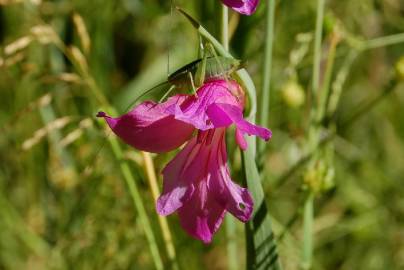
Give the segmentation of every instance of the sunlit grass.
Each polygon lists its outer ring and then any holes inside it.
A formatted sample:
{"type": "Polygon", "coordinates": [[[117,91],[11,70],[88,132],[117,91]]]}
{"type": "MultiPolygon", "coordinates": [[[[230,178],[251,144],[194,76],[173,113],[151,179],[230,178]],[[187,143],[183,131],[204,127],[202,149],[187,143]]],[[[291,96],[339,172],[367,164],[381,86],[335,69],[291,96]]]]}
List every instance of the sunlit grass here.
{"type": "MultiPolygon", "coordinates": [[[[118,142],[95,117],[98,111],[112,106],[121,113],[139,93],[165,80],[168,73],[198,57],[198,34],[178,12],[170,13],[169,1],[0,1],[0,269],[168,269],[177,262],[180,269],[243,269],[246,263],[246,243],[243,224],[237,222],[221,228],[211,245],[205,245],[187,236],[182,230],[175,215],[167,218],[168,225],[156,215],[152,165],[144,166],[151,158],[118,142]],[[228,253],[238,260],[235,265],[228,260],[228,253]]],[[[264,1],[253,17],[241,17],[229,11],[230,53],[242,61],[258,88],[258,111],[274,135],[257,160],[278,246],[278,252],[284,269],[297,269],[308,260],[313,269],[398,269],[404,267],[403,205],[404,145],[403,107],[404,101],[403,76],[398,76],[395,66],[404,53],[404,23],[402,16],[404,5],[398,0],[325,1],[324,20],[316,21],[316,1],[264,1]],[[266,20],[266,2],[275,6],[270,21],[266,20]],[[310,129],[314,134],[314,148],[308,142],[310,129]],[[306,204],[308,189],[315,193],[306,204]],[[273,53],[264,57],[264,48],[273,53]],[[302,262],[303,242],[306,247],[302,262]],[[264,70],[272,75],[266,78],[264,70]]],[[[173,1],[188,11],[220,40],[221,13],[213,1],[173,1]]],[[[232,177],[240,183],[243,179],[242,162],[233,142],[229,141],[229,158],[232,162],[232,177]]],[[[175,153],[152,157],[158,187],[162,184],[159,172],[175,153]]],[[[165,93],[162,89],[144,97],[158,100],[165,93]]]]}

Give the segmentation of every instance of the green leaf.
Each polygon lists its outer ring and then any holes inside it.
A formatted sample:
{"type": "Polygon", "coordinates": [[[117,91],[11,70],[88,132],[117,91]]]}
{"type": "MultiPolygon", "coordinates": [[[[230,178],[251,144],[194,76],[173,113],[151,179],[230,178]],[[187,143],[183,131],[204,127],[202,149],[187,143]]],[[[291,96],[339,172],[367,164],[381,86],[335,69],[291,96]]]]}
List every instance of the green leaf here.
{"type": "Polygon", "coordinates": [[[247,269],[264,269],[269,270],[282,269],[279,262],[275,238],[272,229],[271,221],[267,206],[265,201],[264,194],[260,179],[260,176],[256,166],[254,152],[252,145],[254,141],[252,137],[248,137],[247,140],[249,144],[248,149],[243,152],[243,164],[246,183],[255,203],[254,210],[251,220],[246,225],[247,255],[247,269]]]}

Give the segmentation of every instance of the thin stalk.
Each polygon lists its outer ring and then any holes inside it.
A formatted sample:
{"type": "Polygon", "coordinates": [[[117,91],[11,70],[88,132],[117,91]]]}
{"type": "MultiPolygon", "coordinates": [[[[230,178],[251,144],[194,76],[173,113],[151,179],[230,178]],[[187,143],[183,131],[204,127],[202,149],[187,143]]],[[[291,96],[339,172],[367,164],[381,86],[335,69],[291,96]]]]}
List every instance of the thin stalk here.
{"type": "Polygon", "coordinates": [[[311,269],[312,263],[313,238],[313,212],[314,194],[310,193],[307,198],[304,204],[303,217],[303,247],[302,262],[302,266],[301,264],[302,269],[311,269]]]}
{"type": "Polygon", "coordinates": [[[316,23],[314,43],[314,54],[313,65],[312,84],[312,88],[313,100],[317,100],[316,99],[318,92],[320,81],[321,56],[322,38],[322,28],[324,15],[325,1],[326,0],[318,0],[317,3],[317,10],[316,23]]]}
{"type": "MultiPolygon", "coordinates": [[[[61,141],[63,136],[62,135],[59,129],[53,129],[48,132],[48,136],[51,143],[59,157],[60,157],[63,167],[73,169],[75,172],[75,168],[74,161],[71,155],[60,144],[60,140],[61,141]]],[[[54,110],[51,104],[49,104],[45,106],[40,108],[40,112],[41,118],[43,122],[45,125],[56,120],[56,115],[54,110]]]]}
{"type": "Polygon", "coordinates": [[[345,59],[340,70],[338,72],[334,81],[332,85],[332,91],[329,99],[329,103],[327,107],[327,116],[330,117],[334,114],[337,108],[342,93],[343,87],[347,79],[353,63],[357,56],[358,56],[358,52],[355,50],[351,50],[347,57],[345,59]]]}
{"type": "Polygon", "coordinates": [[[228,32],[229,26],[228,28],[229,15],[228,17],[229,12],[227,7],[225,5],[221,4],[221,42],[223,46],[226,51],[229,51],[229,36],[228,32]]]}
{"type": "MultiPolygon", "coordinates": [[[[312,108],[310,118],[310,124],[308,134],[308,146],[310,152],[316,149],[319,143],[319,127],[316,118],[316,113],[319,109],[318,97],[318,93],[320,86],[321,62],[322,37],[323,23],[325,4],[325,0],[317,0],[317,10],[315,31],[314,44],[313,72],[312,77],[312,108]]],[[[304,204],[303,231],[302,263],[302,269],[311,269],[313,247],[313,207],[314,195],[311,190],[304,204]]]]}
{"type": "Polygon", "coordinates": [[[338,42],[338,37],[334,34],[331,39],[331,42],[328,54],[328,58],[327,63],[324,79],[321,92],[319,94],[319,105],[317,110],[316,121],[318,123],[320,123],[324,116],[326,110],[327,102],[329,97],[331,80],[332,75],[333,71],[334,62],[336,54],[336,49],[338,42]]]}
{"type": "Polygon", "coordinates": [[[157,242],[153,232],[151,228],[151,225],[146,212],[139,190],[137,186],[129,165],[124,159],[122,150],[116,138],[111,136],[112,137],[107,137],[115,156],[119,162],[120,167],[122,174],[129,189],[129,192],[132,198],[133,202],[135,206],[149,245],[150,250],[156,269],[160,270],[164,269],[161,257],[158,248],[157,242]]]}
{"type": "MultiPolygon", "coordinates": [[[[164,242],[168,257],[170,261],[173,270],[178,270],[179,268],[176,257],[176,253],[172,238],[172,236],[166,217],[158,215],[158,219],[164,242]]],[[[152,194],[154,201],[157,201],[158,197],[160,193],[157,182],[157,177],[155,171],[154,164],[150,153],[142,152],[141,151],[144,163],[144,167],[152,194]]]]}
{"type": "Polygon", "coordinates": [[[399,33],[401,34],[398,34],[382,37],[369,40],[364,42],[363,49],[365,50],[378,48],[392,45],[400,43],[404,43],[404,33],[399,33]]]}
{"type": "MultiPolygon", "coordinates": [[[[228,270],[238,270],[237,259],[237,254],[236,231],[236,227],[235,220],[231,216],[227,215],[225,216],[226,234],[227,240],[228,270]]],[[[229,51],[229,39],[228,29],[229,16],[228,18],[229,12],[227,6],[221,4],[221,43],[226,51],[229,51]]]]}
{"type": "MultiPolygon", "coordinates": [[[[263,126],[268,126],[269,115],[270,93],[271,82],[272,64],[272,56],[274,36],[275,10],[275,0],[267,0],[266,21],[266,31],[264,59],[263,70],[262,78],[263,77],[261,102],[260,115],[259,123],[263,126]]],[[[259,153],[262,153],[266,145],[264,141],[259,141],[258,144],[259,153]]]]}

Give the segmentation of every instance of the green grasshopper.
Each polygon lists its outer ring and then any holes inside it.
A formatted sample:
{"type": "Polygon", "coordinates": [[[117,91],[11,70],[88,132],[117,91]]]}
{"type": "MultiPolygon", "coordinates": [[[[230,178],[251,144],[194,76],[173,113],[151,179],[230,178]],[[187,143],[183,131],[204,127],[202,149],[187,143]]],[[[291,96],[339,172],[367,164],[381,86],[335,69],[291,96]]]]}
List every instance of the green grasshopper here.
{"type": "Polygon", "coordinates": [[[197,97],[196,90],[207,81],[215,79],[228,79],[232,73],[238,70],[241,66],[241,61],[239,60],[222,56],[218,56],[212,47],[208,45],[209,50],[212,52],[213,56],[208,57],[205,51],[203,57],[193,61],[183,66],[174,72],[168,75],[167,81],[160,84],[148,90],[138,97],[129,107],[130,107],[142,97],[162,85],[169,84],[170,86],[159,102],[163,101],[174,89],[181,91],[187,91],[192,90],[193,94],[197,97]]]}
{"type": "Polygon", "coordinates": [[[240,61],[235,59],[218,56],[219,57],[212,57],[200,59],[194,61],[180,68],[176,71],[169,75],[167,80],[171,85],[179,90],[189,89],[190,85],[194,93],[198,87],[202,86],[204,82],[209,80],[223,78],[228,78],[232,73],[238,69],[240,65],[240,61]]]}

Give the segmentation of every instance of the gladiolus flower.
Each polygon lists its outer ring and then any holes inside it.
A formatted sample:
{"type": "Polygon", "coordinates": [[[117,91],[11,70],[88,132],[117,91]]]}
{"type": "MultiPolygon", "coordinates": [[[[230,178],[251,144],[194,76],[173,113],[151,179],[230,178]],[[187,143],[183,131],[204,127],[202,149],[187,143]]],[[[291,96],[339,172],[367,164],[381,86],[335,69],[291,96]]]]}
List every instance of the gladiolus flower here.
{"type": "Polygon", "coordinates": [[[244,94],[240,86],[235,81],[215,80],[206,83],[198,89],[197,96],[191,95],[176,95],[161,103],[147,101],[139,105],[127,114],[117,118],[113,118],[102,112],[98,113],[98,117],[104,117],[112,130],[126,143],[140,150],[158,153],[170,151],[177,148],[186,142],[185,146],[177,155],[163,170],[163,191],[157,202],[156,208],[158,213],[165,216],[177,212],[182,226],[190,235],[207,243],[211,241],[214,234],[222,223],[225,213],[229,212],[244,223],[250,219],[253,208],[253,200],[248,190],[232,182],[227,164],[227,156],[225,138],[226,128],[234,123],[236,130],[236,142],[243,149],[248,148],[244,135],[255,135],[269,141],[271,135],[270,130],[250,123],[243,119],[244,94]],[[193,136],[195,129],[197,134],[193,136]]]}
{"type": "Polygon", "coordinates": [[[222,0],[223,4],[242,14],[246,15],[250,15],[254,13],[259,3],[259,0],[222,0]]]}

